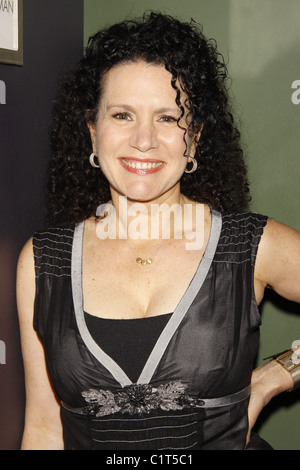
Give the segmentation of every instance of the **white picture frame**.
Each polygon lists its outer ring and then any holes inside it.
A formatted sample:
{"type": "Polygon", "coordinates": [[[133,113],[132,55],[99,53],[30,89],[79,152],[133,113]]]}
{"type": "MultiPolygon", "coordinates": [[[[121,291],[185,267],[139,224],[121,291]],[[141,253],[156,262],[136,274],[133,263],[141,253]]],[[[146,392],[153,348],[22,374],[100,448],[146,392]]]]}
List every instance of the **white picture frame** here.
{"type": "Polygon", "coordinates": [[[23,0],[0,0],[0,63],[3,63],[17,65],[23,65],[23,0]]]}

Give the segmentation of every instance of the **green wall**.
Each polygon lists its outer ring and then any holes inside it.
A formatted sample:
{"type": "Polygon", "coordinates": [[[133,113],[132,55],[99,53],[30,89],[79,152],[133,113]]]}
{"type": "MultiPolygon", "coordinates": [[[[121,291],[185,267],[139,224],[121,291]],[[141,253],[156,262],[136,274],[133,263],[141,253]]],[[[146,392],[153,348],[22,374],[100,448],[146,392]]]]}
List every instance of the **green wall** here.
{"type": "MultiPolygon", "coordinates": [[[[300,174],[299,155],[300,104],[293,104],[291,97],[293,93],[292,84],[295,80],[300,80],[300,0],[201,0],[109,0],[85,0],[84,37],[86,43],[88,37],[102,27],[124,19],[141,15],[145,10],[156,10],[188,21],[191,17],[202,24],[207,37],[214,37],[217,41],[219,50],[226,59],[232,81],[231,94],[243,137],[251,185],[252,200],[251,210],[265,214],[300,230],[299,203],[300,196],[299,179],[300,174]]],[[[262,358],[290,347],[293,340],[300,339],[300,306],[281,299],[271,293],[262,304],[261,345],[257,365],[263,363],[262,358]]],[[[258,424],[259,433],[278,450],[300,450],[299,424],[300,420],[300,390],[274,398],[264,411],[258,424]]]]}

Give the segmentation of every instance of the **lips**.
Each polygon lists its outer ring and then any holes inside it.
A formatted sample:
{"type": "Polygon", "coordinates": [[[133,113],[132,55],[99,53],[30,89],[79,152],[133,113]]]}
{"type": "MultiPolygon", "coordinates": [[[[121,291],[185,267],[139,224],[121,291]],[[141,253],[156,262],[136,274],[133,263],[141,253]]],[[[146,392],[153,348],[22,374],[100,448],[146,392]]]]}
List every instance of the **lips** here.
{"type": "Polygon", "coordinates": [[[120,159],[121,164],[127,171],[142,175],[144,175],[154,173],[158,171],[162,168],[163,164],[163,162],[158,160],[145,160],[130,158],[131,159],[124,158],[120,159]]]}

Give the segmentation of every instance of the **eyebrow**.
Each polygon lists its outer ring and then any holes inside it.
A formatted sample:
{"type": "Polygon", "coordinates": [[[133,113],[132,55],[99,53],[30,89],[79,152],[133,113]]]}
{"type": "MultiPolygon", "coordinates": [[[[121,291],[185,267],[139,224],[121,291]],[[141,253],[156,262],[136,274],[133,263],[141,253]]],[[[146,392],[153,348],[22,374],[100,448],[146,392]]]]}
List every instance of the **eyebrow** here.
{"type": "MultiPolygon", "coordinates": [[[[172,113],[180,112],[180,108],[176,107],[165,107],[159,108],[154,111],[155,114],[172,113]]],[[[120,108],[131,111],[131,112],[135,112],[135,108],[133,106],[125,104],[110,104],[112,105],[108,105],[106,109],[109,110],[110,110],[113,108],[120,108]]]]}

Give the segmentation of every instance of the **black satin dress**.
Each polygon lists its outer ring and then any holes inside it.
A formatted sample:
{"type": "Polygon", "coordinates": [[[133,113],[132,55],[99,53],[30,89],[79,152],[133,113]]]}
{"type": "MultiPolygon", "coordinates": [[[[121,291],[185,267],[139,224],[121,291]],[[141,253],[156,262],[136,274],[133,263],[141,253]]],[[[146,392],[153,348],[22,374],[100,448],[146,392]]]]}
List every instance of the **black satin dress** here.
{"type": "MultiPolygon", "coordinates": [[[[250,379],[258,348],[260,316],[255,300],[253,278],[256,252],[267,218],[258,214],[244,213],[224,215],[213,211],[210,237],[205,253],[189,286],[174,312],[152,319],[106,321],[94,318],[83,311],[81,269],[83,222],[73,228],[59,227],[36,233],[34,237],[34,249],[36,276],[36,289],[34,326],[44,346],[48,371],[55,390],[62,403],[61,410],[65,449],[146,450],[244,450],[248,426],[247,411],[250,379]]],[[[268,445],[256,435],[248,449],[270,449],[268,445]]]]}

